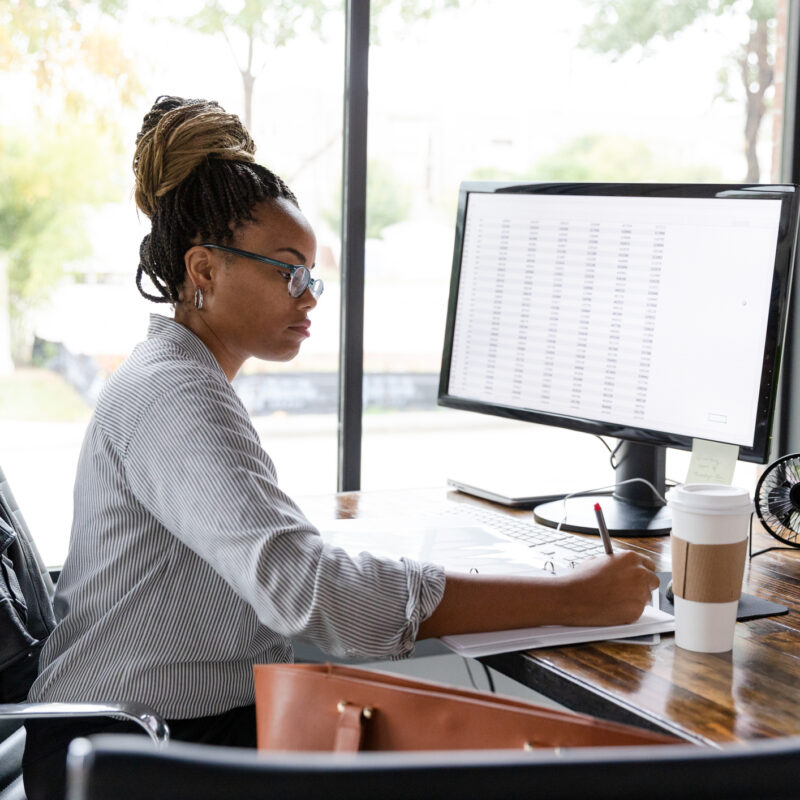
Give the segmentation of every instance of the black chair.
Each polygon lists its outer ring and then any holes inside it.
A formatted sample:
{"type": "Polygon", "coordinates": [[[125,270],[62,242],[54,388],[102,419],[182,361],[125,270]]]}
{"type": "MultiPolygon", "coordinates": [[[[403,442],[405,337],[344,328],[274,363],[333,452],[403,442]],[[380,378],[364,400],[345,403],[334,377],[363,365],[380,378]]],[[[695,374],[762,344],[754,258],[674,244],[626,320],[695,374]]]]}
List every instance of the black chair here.
{"type": "Polygon", "coordinates": [[[327,753],[258,753],[248,750],[172,742],[158,750],[141,737],[102,735],[73,741],[68,758],[68,800],[194,800],[255,799],[310,800],[427,800],[451,797],[460,800],[507,800],[521,798],[616,800],[672,800],[683,797],[693,800],[787,800],[800,797],[800,738],[765,741],[716,749],[687,745],[611,748],[588,748],[560,751],[456,751],[429,753],[366,753],[350,755],[327,753]]]}
{"type": "Polygon", "coordinates": [[[29,718],[65,718],[109,716],[134,722],[141,726],[155,744],[161,744],[169,739],[169,730],[159,715],[140,705],[128,703],[32,703],[24,702],[29,687],[36,674],[39,652],[55,623],[52,607],[54,588],[53,580],[36,548],[24,519],[4,474],[0,468],[0,800],[24,800],[21,777],[21,762],[25,736],[23,721],[29,718]]]}

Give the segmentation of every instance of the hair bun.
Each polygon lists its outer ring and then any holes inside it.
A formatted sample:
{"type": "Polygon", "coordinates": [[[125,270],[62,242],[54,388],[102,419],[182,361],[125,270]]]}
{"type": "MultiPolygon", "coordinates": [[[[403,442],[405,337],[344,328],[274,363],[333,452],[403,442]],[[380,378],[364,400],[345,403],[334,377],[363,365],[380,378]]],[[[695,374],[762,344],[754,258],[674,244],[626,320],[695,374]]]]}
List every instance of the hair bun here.
{"type": "Polygon", "coordinates": [[[254,162],[255,145],[249,133],[236,115],[227,113],[217,102],[168,96],[160,96],[144,119],[141,131],[137,135],[133,169],[136,180],[135,199],[138,207],[150,218],[155,213],[158,199],[176,187],[200,164],[209,159],[254,162]]]}

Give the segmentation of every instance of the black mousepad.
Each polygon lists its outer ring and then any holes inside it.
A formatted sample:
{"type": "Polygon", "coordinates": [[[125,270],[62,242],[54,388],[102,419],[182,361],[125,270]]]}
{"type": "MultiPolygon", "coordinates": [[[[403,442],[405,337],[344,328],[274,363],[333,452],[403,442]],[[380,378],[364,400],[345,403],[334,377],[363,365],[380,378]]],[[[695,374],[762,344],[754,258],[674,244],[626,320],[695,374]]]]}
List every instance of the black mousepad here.
{"type": "MultiPolygon", "coordinates": [[[[737,620],[742,621],[774,615],[788,614],[788,608],[777,603],[743,593],[740,599],[737,612],[737,620]]],[[[666,592],[667,586],[672,576],[672,572],[658,572],[659,582],[660,605],[660,609],[674,615],[674,605],[667,599],[666,592]]]]}

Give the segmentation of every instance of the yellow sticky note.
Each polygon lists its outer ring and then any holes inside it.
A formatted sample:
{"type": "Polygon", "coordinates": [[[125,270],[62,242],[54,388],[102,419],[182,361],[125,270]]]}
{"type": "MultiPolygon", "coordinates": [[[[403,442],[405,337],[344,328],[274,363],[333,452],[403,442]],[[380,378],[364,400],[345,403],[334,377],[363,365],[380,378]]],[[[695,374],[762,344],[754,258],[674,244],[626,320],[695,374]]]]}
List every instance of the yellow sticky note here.
{"type": "Polygon", "coordinates": [[[693,439],[690,463],[685,483],[714,483],[731,485],[739,451],[740,446],[706,440],[698,439],[693,439]]]}

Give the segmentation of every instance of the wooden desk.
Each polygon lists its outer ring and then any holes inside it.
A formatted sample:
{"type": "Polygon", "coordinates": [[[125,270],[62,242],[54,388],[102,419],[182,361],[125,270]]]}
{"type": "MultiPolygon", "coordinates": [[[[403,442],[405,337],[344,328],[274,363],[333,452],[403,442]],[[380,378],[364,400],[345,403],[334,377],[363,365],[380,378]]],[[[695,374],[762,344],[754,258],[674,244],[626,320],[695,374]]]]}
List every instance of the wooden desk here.
{"type": "MultiPolygon", "coordinates": [[[[747,561],[744,591],[789,606],[790,614],[737,623],[734,650],[727,654],[697,654],[675,647],[672,635],[663,635],[659,645],[647,646],[608,642],[536,650],[481,659],[492,667],[572,709],[673,733],[691,741],[709,744],[800,734],[800,550],[769,552],[747,561]]],[[[313,519],[363,518],[440,512],[454,503],[486,505],[498,511],[502,508],[444,489],[358,492],[305,498],[299,504],[313,519]]],[[[659,570],[670,570],[669,537],[614,539],[617,546],[649,552],[659,570]]],[[[755,534],[753,550],[779,543],[760,531],[755,534]]]]}

